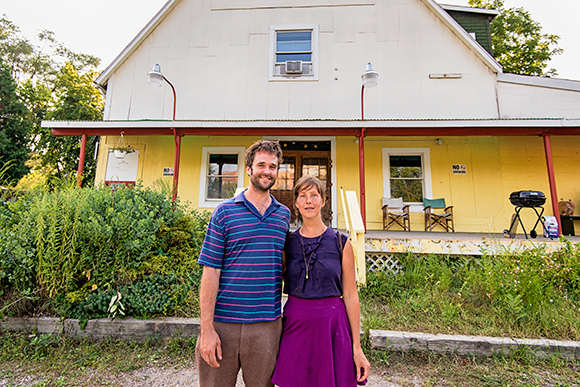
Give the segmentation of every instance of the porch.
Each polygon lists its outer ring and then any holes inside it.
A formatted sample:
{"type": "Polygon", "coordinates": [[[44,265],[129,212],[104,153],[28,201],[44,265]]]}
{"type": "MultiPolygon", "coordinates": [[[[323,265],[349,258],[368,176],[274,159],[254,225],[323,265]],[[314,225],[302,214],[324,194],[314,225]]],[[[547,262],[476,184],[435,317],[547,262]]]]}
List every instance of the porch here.
{"type": "MultiPolygon", "coordinates": [[[[536,238],[526,239],[523,233],[516,234],[514,238],[507,238],[502,234],[449,232],[426,232],[382,231],[370,230],[365,233],[365,250],[367,261],[371,256],[407,253],[459,255],[482,255],[484,251],[491,252],[514,251],[512,252],[527,250],[544,244],[548,251],[557,250],[563,247],[565,243],[556,238],[552,239],[540,235],[536,238]]],[[[575,244],[580,242],[580,236],[565,236],[564,238],[575,244]]]]}

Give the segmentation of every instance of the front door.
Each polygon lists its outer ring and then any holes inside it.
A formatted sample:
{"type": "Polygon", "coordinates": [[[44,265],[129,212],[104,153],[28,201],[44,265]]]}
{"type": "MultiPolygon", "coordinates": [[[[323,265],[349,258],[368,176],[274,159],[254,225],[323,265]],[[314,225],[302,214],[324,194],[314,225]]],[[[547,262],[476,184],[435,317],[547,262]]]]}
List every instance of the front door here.
{"type": "Polygon", "coordinates": [[[284,160],[280,167],[276,184],[272,187],[271,192],[276,199],[290,209],[292,214],[291,223],[296,225],[297,217],[293,204],[293,192],[294,186],[300,177],[305,176],[311,176],[320,179],[326,188],[326,203],[322,210],[322,218],[325,224],[330,226],[332,221],[331,190],[331,162],[330,141],[306,142],[308,141],[280,141],[282,147],[284,160]]]}

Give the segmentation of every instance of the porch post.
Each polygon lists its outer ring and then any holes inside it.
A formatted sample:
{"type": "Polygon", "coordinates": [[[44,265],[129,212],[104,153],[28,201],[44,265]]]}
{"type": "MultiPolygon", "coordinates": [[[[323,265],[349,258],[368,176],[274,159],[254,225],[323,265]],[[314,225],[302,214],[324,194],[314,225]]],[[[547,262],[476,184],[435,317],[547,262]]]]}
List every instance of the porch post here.
{"type": "Polygon", "coordinates": [[[81,144],[79,160],[77,174],[77,184],[80,188],[82,184],[82,177],[84,166],[86,149],[87,135],[83,134],[81,138],[81,144]]]}
{"type": "Polygon", "coordinates": [[[559,211],[558,198],[556,187],[555,177],[550,139],[550,135],[543,135],[544,145],[547,165],[549,182],[551,199],[552,203],[552,209],[558,223],[558,234],[561,235],[562,231],[560,215],[559,211]]]}
{"type": "MultiPolygon", "coordinates": [[[[172,197],[172,201],[174,204],[177,198],[178,191],[179,169],[180,161],[181,139],[182,135],[177,134],[175,126],[172,128],[174,137],[175,145],[174,173],[173,178],[172,197]]],[[[172,121],[173,119],[173,125],[175,125],[176,111],[176,92],[174,87],[172,83],[163,76],[163,78],[171,87],[173,94],[174,100],[172,121]]]]}
{"type": "Polygon", "coordinates": [[[359,138],[359,171],[360,187],[360,191],[361,199],[360,197],[361,214],[363,225],[366,231],[366,211],[365,180],[365,168],[364,161],[365,163],[364,152],[364,140],[365,132],[366,128],[361,128],[361,134],[359,138]]]}
{"type": "MultiPolygon", "coordinates": [[[[366,128],[362,126],[361,133],[359,139],[359,163],[360,205],[361,215],[364,228],[366,232],[366,207],[365,184],[365,176],[364,153],[364,140],[366,128]]],[[[361,90],[361,120],[364,121],[364,89],[365,87],[363,83],[361,90]]]]}
{"type": "Polygon", "coordinates": [[[179,176],[180,155],[181,143],[181,135],[176,134],[174,127],[175,152],[174,168],[173,185],[172,201],[175,202],[177,198],[177,191],[179,176]]]}

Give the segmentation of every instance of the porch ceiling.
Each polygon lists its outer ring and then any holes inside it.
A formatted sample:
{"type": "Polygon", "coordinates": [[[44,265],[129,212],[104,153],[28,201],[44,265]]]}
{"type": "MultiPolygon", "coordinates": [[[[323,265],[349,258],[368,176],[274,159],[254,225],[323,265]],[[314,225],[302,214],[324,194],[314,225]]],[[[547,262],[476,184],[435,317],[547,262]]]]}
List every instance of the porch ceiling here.
{"type": "Polygon", "coordinates": [[[580,135],[580,119],[554,118],[540,118],[538,119],[463,119],[449,120],[440,119],[424,120],[397,120],[377,119],[357,120],[324,119],[236,120],[130,120],[108,121],[42,121],[42,127],[50,128],[54,136],[105,135],[119,135],[121,131],[126,135],[174,135],[173,127],[178,135],[190,135],[243,136],[259,134],[265,136],[319,136],[323,135],[342,136],[360,136],[362,126],[366,128],[365,136],[531,136],[554,135],[580,135]]]}

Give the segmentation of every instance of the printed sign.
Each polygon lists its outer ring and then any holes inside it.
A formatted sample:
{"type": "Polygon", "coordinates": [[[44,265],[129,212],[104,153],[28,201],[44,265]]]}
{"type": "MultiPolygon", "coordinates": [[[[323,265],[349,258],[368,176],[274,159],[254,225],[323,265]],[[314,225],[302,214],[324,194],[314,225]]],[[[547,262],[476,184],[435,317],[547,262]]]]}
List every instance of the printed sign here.
{"type": "Polygon", "coordinates": [[[172,167],[164,167],[162,176],[165,177],[170,177],[174,176],[174,168],[172,167]]]}
{"type": "Polygon", "coordinates": [[[453,164],[452,167],[452,173],[455,174],[467,174],[467,168],[465,164],[453,164]]]}
{"type": "Polygon", "coordinates": [[[109,150],[107,163],[107,167],[105,175],[105,184],[120,183],[135,183],[137,179],[138,164],[139,156],[139,150],[135,150],[134,152],[129,152],[124,155],[124,157],[116,157],[113,151],[109,150]]]}

